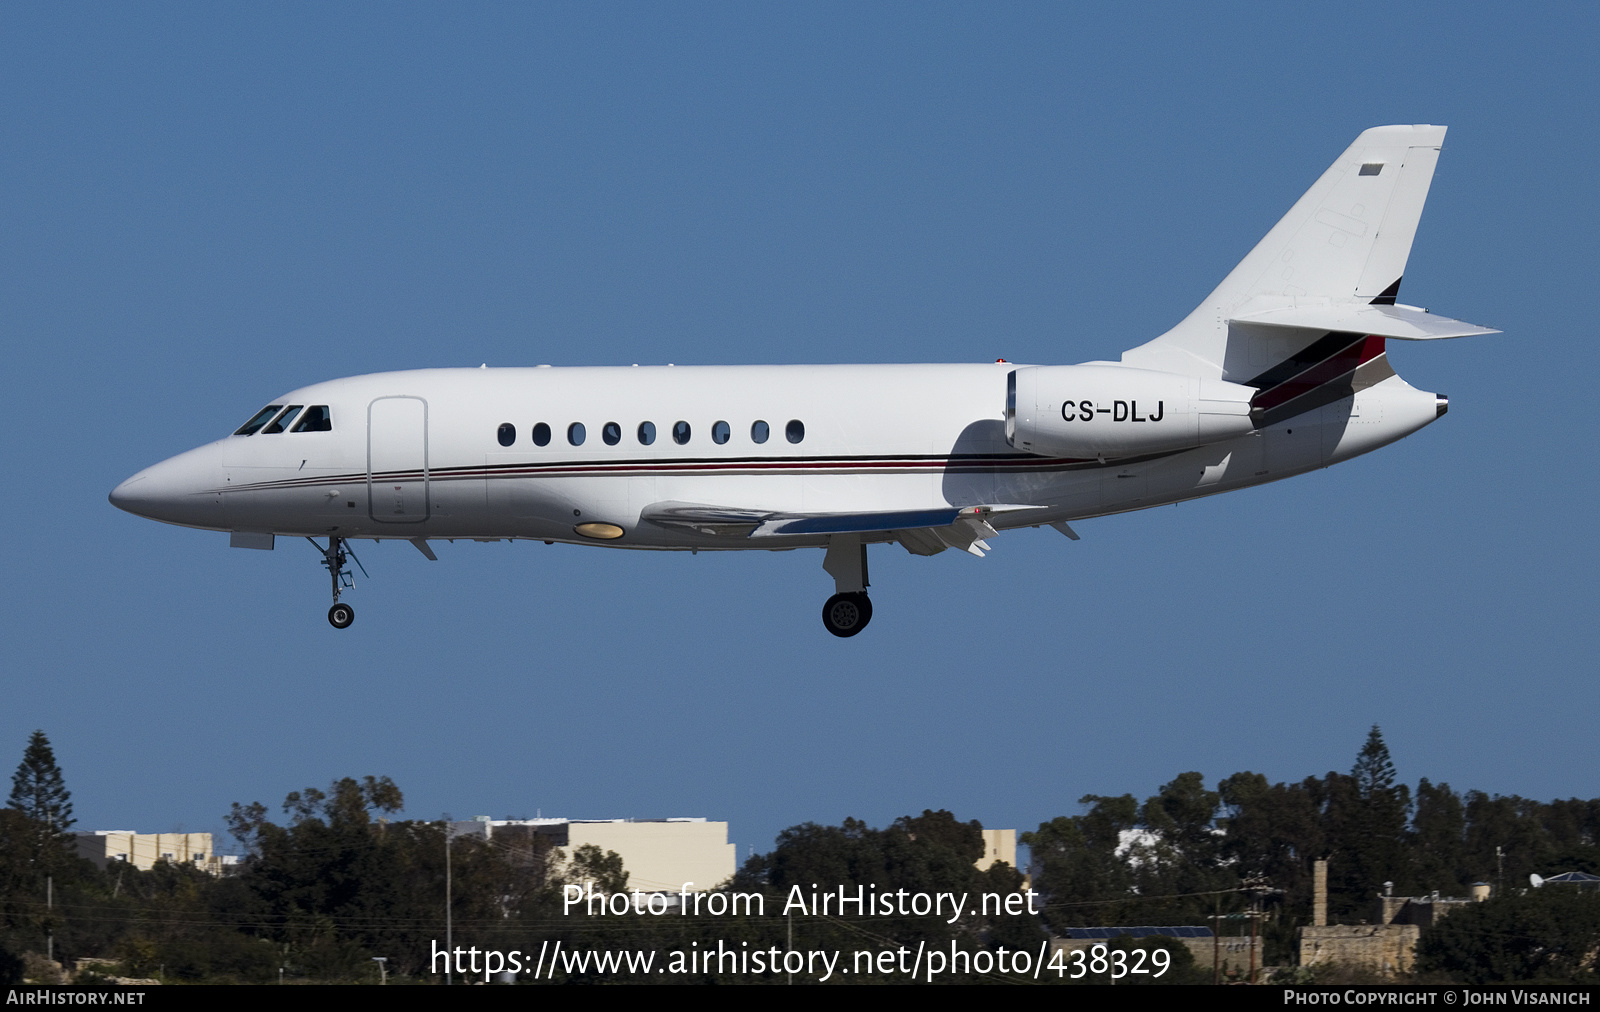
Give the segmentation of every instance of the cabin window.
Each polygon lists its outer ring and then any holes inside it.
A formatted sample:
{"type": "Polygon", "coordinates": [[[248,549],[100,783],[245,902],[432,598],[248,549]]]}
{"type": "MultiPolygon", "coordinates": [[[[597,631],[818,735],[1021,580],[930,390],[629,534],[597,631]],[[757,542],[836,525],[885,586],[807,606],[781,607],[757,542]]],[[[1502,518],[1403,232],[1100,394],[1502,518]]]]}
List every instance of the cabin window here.
{"type": "Polygon", "coordinates": [[[575,422],[568,426],[567,435],[569,443],[574,446],[578,446],[584,443],[586,436],[586,429],[582,422],[575,422]]]}
{"type": "Polygon", "coordinates": [[[672,430],[672,435],[674,442],[680,445],[687,444],[691,437],[691,428],[688,422],[680,420],[674,423],[672,430]]]}
{"type": "Polygon", "coordinates": [[[653,444],[656,438],[656,428],[652,421],[644,421],[638,426],[637,435],[638,440],[641,445],[649,445],[653,444]]]}
{"type": "Polygon", "coordinates": [[[548,424],[541,422],[535,425],[531,431],[531,437],[535,445],[542,447],[548,445],[551,439],[551,430],[548,424]]]}
{"type": "Polygon", "coordinates": [[[291,405],[271,424],[261,431],[265,434],[275,434],[282,433],[288,425],[292,422],[302,409],[301,405],[291,405]]]}
{"type": "Polygon", "coordinates": [[[608,445],[617,445],[621,437],[621,430],[619,424],[615,422],[606,422],[602,429],[602,437],[604,442],[608,445]]]}
{"type": "Polygon", "coordinates": [[[313,432],[332,431],[331,414],[327,405],[309,407],[291,431],[296,433],[303,432],[313,432]]]}
{"type": "Polygon", "coordinates": [[[715,422],[712,428],[712,436],[714,443],[719,445],[725,444],[730,440],[731,432],[729,425],[726,421],[719,420],[715,422]]]}
{"type": "Polygon", "coordinates": [[[751,438],[754,443],[763,444],[768,440],[770,433],[770,429],[768,423],[763,420],[756,420],[751,427],[751,438]]]}
{"type": "Polygon", "coordinates": [[[792,444],[798,444],[804,439],[805,433],[804,423],[799,420],[791,420],[787,423],[785,434],[788,441],[792,444]]]}
{"type": "Polygon", "coordinates": [[[507,447],[513,445],[516,439],[516,429],[514,424],[507,422],[499,425],[497,432],[497,438],[500,445],[507,447]]]}
{"type": "Polygon", "coordinates": [[[233,434],[235,435],[248,436],[255,433],[282,410],[283,405],[270,405],[259,412],[233,434]]]}

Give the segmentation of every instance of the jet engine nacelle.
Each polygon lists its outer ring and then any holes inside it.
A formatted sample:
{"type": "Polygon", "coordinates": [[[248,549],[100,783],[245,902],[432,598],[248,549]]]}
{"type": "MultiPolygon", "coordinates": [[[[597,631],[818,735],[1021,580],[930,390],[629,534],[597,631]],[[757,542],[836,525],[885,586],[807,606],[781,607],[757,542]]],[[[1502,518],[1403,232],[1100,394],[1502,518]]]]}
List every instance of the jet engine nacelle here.
{"type": "Polygon", "coordinates": [[[1012,447],[1044,455],[1086,459],[1122,457],[1185,449],[1244,435],[1254,431],[1249,409],[1256,389],[1240,384],[1115,365],[1021,367],[1009,375],[1005,432],[1012,447]]]}

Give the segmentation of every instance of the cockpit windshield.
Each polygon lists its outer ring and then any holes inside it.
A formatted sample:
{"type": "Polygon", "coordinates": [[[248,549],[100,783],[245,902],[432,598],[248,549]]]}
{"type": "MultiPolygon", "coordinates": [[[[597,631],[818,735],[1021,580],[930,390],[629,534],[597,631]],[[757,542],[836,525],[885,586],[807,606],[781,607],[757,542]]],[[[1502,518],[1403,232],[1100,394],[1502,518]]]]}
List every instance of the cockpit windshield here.
{"type": "Polygon", "coordinates": [[[233,434],[239,436],[249,436],[259,432],[263,434],[318,432],[332,431],[331,411],[328,405],[316,405],[304,409],[299,405],[290,405],[286,410],[282,404],[266,406],[233,434]]]}
{"type": "Polygon", "coordinates": [[[263,434],[274,434],[283,432],[301,410],[302,405],[291,405],[286,411],[263,430],[263,434]]]}
{"type": "Polygon", "coordinates": [[[233,434],[235,435],[248,436],[253,434],[259,430],[282,410],[283,405],[270,405],[265,407],[233,434]]]}
{"type": "Polygon", "coordinates": [[[332,430],[330,410],[328,406],[320,406],[309,407],[291,431],[296,432],[323,432],[332,430]]]}

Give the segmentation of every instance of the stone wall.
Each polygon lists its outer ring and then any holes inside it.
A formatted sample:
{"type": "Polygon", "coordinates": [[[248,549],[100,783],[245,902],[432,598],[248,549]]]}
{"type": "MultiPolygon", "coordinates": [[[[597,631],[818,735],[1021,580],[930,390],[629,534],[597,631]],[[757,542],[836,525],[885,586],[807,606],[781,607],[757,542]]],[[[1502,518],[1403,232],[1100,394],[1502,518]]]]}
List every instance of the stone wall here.
{"type": "Polygon", "coordinates": [[[1302,927],[1300,937],[1300,965],[1306,967],[1328,963],[1340,963],[1372,969],[1384,973],[1403,973],[1412,970],[1415,948],[1421,928],[1413,924],[1387,924],[1383,925],[1331,925],[1302,927]]]}

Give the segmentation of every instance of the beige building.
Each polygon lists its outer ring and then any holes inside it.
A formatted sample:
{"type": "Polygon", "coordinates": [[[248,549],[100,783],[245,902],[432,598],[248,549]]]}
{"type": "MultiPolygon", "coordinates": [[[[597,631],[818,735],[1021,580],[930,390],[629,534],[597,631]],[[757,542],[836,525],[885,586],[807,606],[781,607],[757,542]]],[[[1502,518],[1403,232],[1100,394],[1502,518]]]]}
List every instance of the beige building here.
{"type": "Polygon", "coordinates": [[[1265,941],[1259,936],[1253,938],[1249,935],[1217,937],[1209,926],[1108,926],[1098,927],[1067,928],[1065,936],[1051,938],[1051,949],[1063,952],[1069,960],[1073,951],[1090,949],[1097,944],[1108,944],[1122,935],[1143,939],[1156,938],[1162,940],[1154,944],[1172,946],[1181,944],[1190,950],[1196,966],[1202,968],[1216,967],[1219,973],[1244,975],[1252,966],[1260,967],[1265,941]],[[1252,945],[1257,950],[1252,957],[1252,945]]]}
{"type": "Polygon", "coordinates": [[[1313,862],[1313,924],[1300,929],[1300,966],[1337,963],[1389,974],[1410,972],[1414,967],[1415,951],[1422,928],[1430,926],[1461,906],[1486,900],[1489,894],[1488,886],[1474,885],[1472,897],[1443,897],[1437,892],[1425,897],[1379,895],[1374,924],[1327,925],[1327,860],[1313,862]]]}
{"type": "Polygon", "coordinates": [[[629,874],[628,887],[648,892],[708,891],[731,879],[736,869],[736,845],[727,842],[728,823],[696,819],[668,819],[657,821],[603,820],[569,822],[567,852],[589,843],[620,855],[629,874]]]}
{"type": "Polygon", "coordinates": [[[983,829],[982,834],[985,847],[984,855],[975,863],[978,871],[985,871],[997,862],[1003,862],[1014,868],[1017,867],[1016,852],[1016,829],[983,829]]]}
{"type": "Polygon", "coordinates": [[[95,831],[74,833],[77,853],[104,868],[114,862],[125,862],[141,870],[150,870],[158,861],[191,866],[215,875],[222,874],[224,866],[233,862],[214,853],[211,833],[173,833],[143,834],[132,831],[95,831]]]}
{"type": "MultiPolygon", "coordinates": [[[[482,815],[473,820],[450,823],[453,837],[477,836],[492,840],[496,832],[532,833],[542,836],[569,856],[577,848],[588,844],[619,855],[628,874],[628,888],[648,892],[680,893],[688,882],[690,892],[706,892],[729,880],[737,869],[736,846],[727,841],[728,823],[696,818],[582,820],[557,818],[522,820],[494,820],[482,815]]],[[[982,830],[985,852],[975,865],[981,872],[1000,860],[1016,868],[1016,829],[982,830]]]]}
{"type": "Polygon", "coordinates": [[[546,837],[569,856],[577,848],[588,844],[620,855],[630,890],[677,893],[686,888],[692,892],[706,892],[731,879],[736,869],[736,845],[727,841],[728,823],[707,821],[703,818],[673,818],[654,820],[573,820],[569,819],[497,820],[480,817],[470,822],[452,822],[452,835],[477,835],[491,840],[496,832],[515,828],[546,837]]]}
{"type": "Polygon", "coordinates": [[[1420,936],[1420,927],[1410,924],[1364,925],[1319,925],[1305,926],[1300,929],[1300,966],[1311,966],[1334,963],[1371,970],[1386,974],[1405,973],[1412,969],[1416,944],[1420,936]]]}

